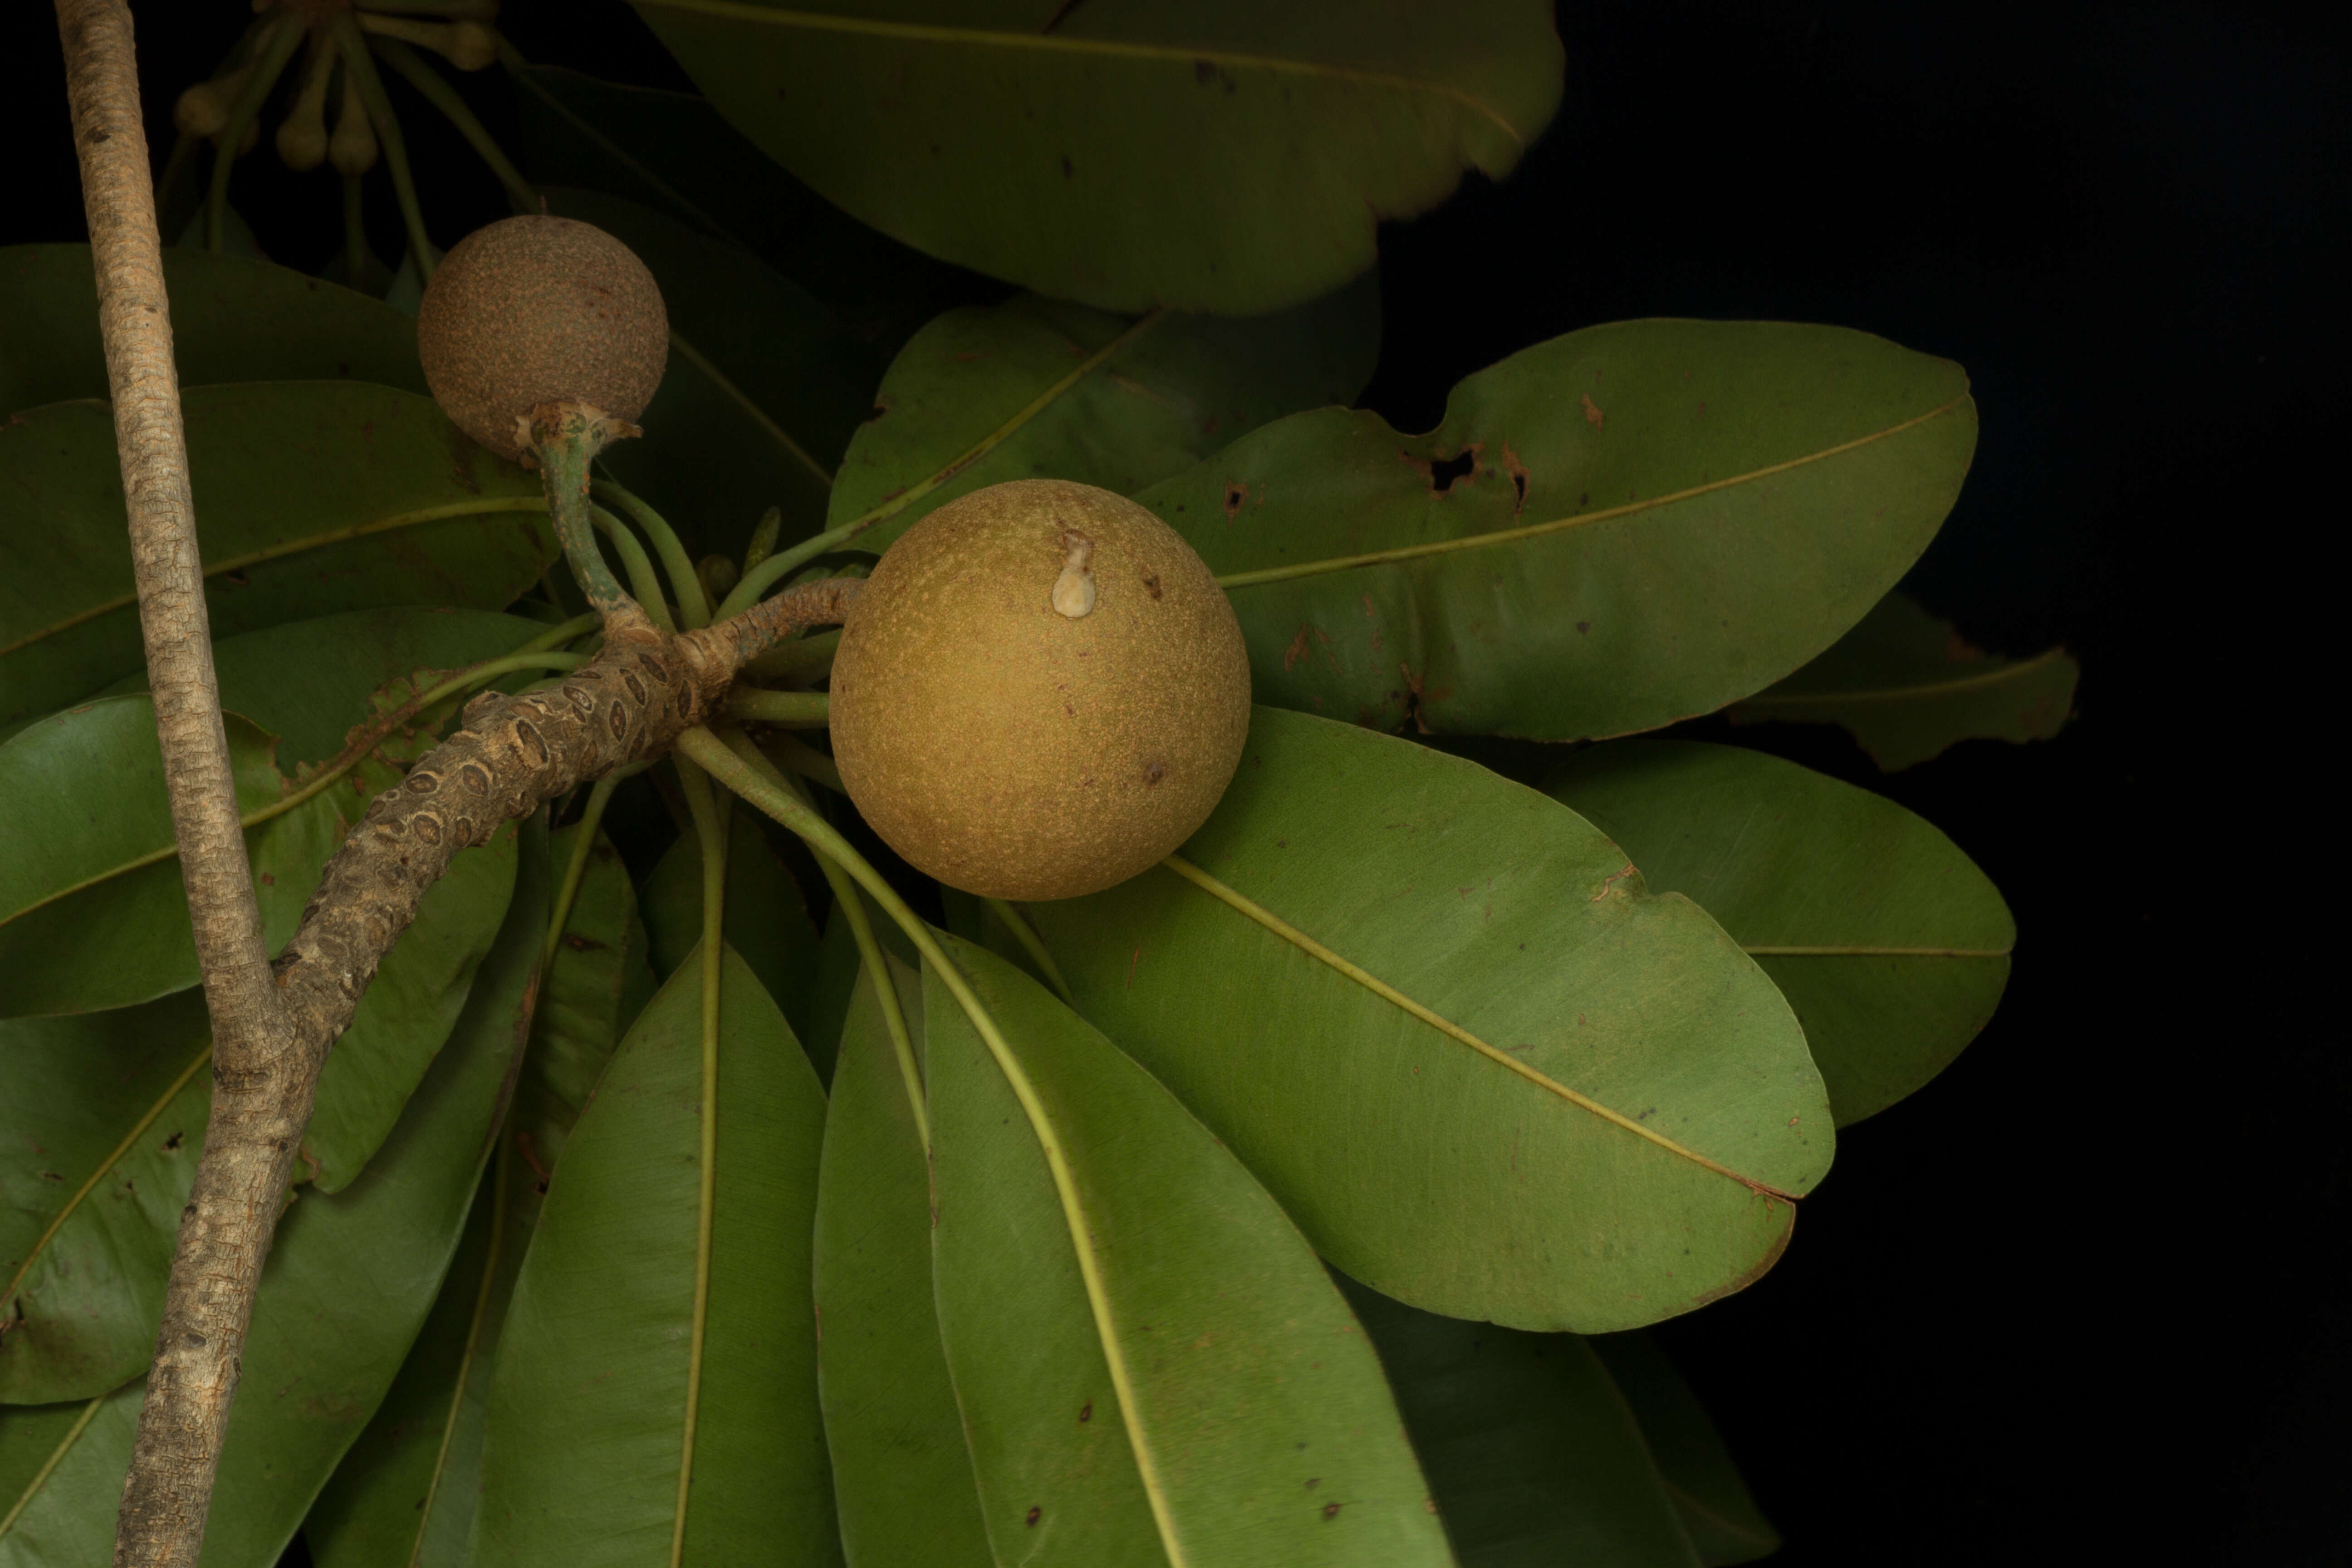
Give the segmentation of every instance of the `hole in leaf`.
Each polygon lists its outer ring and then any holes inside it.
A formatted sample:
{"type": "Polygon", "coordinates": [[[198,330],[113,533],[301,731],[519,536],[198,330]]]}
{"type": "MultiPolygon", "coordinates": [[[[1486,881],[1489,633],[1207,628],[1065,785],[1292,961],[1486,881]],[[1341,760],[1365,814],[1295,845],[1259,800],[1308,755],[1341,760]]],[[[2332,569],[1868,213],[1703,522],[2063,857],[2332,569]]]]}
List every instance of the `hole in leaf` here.
{"type": "Polygon", "coordinates": [[[1433,492],[1445,493],[1456,479],[1472,477],[1476,462],[1475,448],[1465,450],[1454,458],[1433,459],[1429,467],[1433,492]]]}

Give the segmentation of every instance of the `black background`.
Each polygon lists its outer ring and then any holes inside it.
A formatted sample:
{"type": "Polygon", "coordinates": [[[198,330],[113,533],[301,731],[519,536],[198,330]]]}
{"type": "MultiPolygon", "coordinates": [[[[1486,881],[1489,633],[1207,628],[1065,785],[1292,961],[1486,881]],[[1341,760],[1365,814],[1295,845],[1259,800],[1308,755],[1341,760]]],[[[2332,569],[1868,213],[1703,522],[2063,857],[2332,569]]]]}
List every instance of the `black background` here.
{"type": "MultiPolygon", "coordinates": [[[[2006,890],[2022,933],[2001,1014],[1954,1068],[1917,1098],[1850,1131],[1782,1265],[1747,1294],[1664,1329],[1801,1565],[2030,1561],[2347,1563],[2344,1025],[2321,971],[2341,963],[2326,892],[2341,869],[2324,736],[2339,729],[2329,613],[2299,607],[2352,515],[2320,471],[2341,456],[2345,184],[2342,45],[2281,7],[1629,3],[1566,7],[1565,105],[1517,173],[1384,234],[1387,347],[1367,402],[1408,429],[1433,424],[1453,381],[1524,344],[1594,321],[1655,314],[1807,319],[1856,325],[1967,365],[1983,426],[1967,492],[1909,586],[1982,646],[2021,655],[2063,641],[2084,661],[2076,722],[2057,741],[2020,749],[1979,742],[1887,779],[1836,732],[1748,730],[1740,737],[1892,795],[1944,826],[2006,890]]],[[[0,6],[0,242],[85,237],[48,8],[0,6]]],[[[512,0],[502,25],[532,58],[651,85],[688,86],[625,6],[512,0]]],[[[247,21],[242,3],[137,5],[152,142],[169,146],[169,106],[247,21]]],[[[279,260],[315,268],[339,242],[335,180],[289,175],[266,155],[242,164],[232,195],[279,260]]],[[[395,81],[434,237],[443,246],[505,212],[496,187],[457,139],[395,81]]],[[[512,123],[505,82],[493,71],[465,85],[494,131],[512,123]]],[[[384,180],[371,178],[377,251],[404,248],[384,180]]]]}

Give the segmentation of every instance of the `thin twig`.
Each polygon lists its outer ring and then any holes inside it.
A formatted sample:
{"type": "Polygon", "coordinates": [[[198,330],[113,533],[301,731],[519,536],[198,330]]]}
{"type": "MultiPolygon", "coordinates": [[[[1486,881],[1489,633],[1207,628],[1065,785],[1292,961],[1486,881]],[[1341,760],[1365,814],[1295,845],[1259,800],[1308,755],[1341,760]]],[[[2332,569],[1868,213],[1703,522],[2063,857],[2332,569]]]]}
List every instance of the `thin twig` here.
{"type": "Polygon", "coordinates": [[[130,15],[122,0],[56,0],[76,145],[79,157],[151,686],[174,830],[214,1036],[215,1088],[205,1150],[182,1226],[119,1520],[114,1563],[151,1568],[195,1563],[253,1298],[315,1083],[316,1064],[302,1053],[272,975],[247,862],[215,675],[130,15]]]}

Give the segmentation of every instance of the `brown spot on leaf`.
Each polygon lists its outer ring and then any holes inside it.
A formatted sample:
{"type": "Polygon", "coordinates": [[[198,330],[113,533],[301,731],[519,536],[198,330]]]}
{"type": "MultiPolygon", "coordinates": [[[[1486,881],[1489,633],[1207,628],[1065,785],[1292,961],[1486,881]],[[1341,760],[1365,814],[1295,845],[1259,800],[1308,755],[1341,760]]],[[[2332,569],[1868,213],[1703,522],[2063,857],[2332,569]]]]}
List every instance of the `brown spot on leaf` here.
{"type": "Polygon", "coordinates": [[[1025,1516],[1025,1524],[1032,1529],[1036,1526],[1042,1518],[1042,1506],[1033,1506],[1027,1512],[1025,1516]]]}
{"type": "Polygon", "coordinates": [[[1589,394],[1580,395],[1583,415],[1587,421],[1597,429],[1603,425],[1605,415],[1595,404],[1589,394]]]}
{"type": "Polygon", "coordinates": [[[1296,637],[1286,649],[1283,661],[1286,672],[1289,671],[1309,653],[1308,641],[1312,630],[1310,626],[1302,626],[1296,637]]]}
{"type": "Polygon", "coordinates": [[[1529,470],[1506,440],[1500,447],[1502,467],[1512,479],[1517,497],[1514,509],[1515,517],[1524,510],[1529,489],[1529,470]]]}

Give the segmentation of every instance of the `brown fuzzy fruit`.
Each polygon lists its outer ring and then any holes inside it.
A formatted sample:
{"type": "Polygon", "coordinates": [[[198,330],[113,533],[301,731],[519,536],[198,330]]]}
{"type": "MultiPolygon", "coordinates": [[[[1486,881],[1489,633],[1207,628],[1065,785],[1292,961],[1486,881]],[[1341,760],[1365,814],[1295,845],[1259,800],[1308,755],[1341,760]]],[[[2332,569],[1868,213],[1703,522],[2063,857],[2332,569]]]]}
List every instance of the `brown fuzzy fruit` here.
{"type": "Polygon", "coordinates": [[[887,552],[850,608],[832,674],[830,721],[835,758],[855,805],[886,841],[919,869],[967,892],[1016,900],[1057,900],[1099,890],[1141,872],[1178,847],[1214,809],[1240,759],[1250,719],[1250,677],[1242,635],[1223,591],[1184,540],[1143,507],[1106,490],[1062,480],[1017,480],[969,493],[923,518],[887,552]]]}
{"type": "Polygon", "coordinates": [[[467,237],[445,257],[424,293],[418,319],[419,349],[427,383],[446,416],[475,440],[511,459],[522,455],[516,424],[540,404],[560,400],[578,401],[621,420],[636,421],[662,380],[667,352],[667,312],[653,276],[625,244],[591,225],[556,216],[529,216],[503,219],[467,237]]]}

